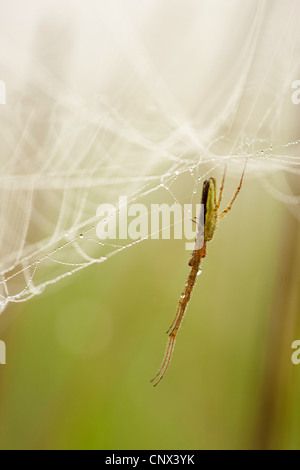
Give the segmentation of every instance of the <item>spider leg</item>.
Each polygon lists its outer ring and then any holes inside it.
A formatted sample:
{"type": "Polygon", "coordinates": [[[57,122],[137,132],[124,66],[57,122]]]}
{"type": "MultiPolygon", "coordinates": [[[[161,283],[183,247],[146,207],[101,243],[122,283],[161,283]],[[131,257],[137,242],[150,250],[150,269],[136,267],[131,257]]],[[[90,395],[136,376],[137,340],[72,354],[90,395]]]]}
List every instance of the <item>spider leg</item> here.
{"type": "Polygon", "coordinates": [[[185,295],[186,294],[182,293],[179,301],[176,313],[173,321],[171,325],[167,331],[166,333],[169,334],[173,330],[175,326],[177,321],[180,314],[181,309],[186,307],[185,306],[184,304],[185,302],[185,295]]]}
{"type": "Polygon", "coordinates": [[[163,361],[159,370],[151,382],[155,382],[153,386],[157,386],[164,376],[169,366],[172,356],[175,344],[177,334],[181,325],[192,291],[196,281],[199,268],[202,257],[205,256],[205,246],[200,250],[195,250],[193,253],[193,257],[194,261],[192,265],[190,274],[186,282],[184,291],[181,296],[179,302],[174,320],[171,326],[167,332],[170,332],[168,341],[167,348],[163,361]]]}
{"type": "Polygon", "coordinates": [[[152,382],[156,381],[153,386],[157,386],[164,376],[167,370],[170,363],[174,348],[176,339],[176,335],[172,333],[171,334],[168,343],[166,352],[161,366],[158,372],[155,376],[151,381],[152,382]]]}
{"type": "MultiPolygon", "coordinates": [[[[246,168],[247,161],[246,159],[239,185],[229,205],[217,218],[217,220],[219,220],[231,210],[233,204],[241,189],[245,172],[246,168]]],[[[223,179],[224,181],[224,177],[223,175],[223,179]]],[[[220,196],[219,199],[220,201],[220,196]]],[[[221,188],[222,190],[222,187],[221,188]]],[[[220,191],[221,193],[221,190],[220,191]]]]}
{"type": "Polygon", "coordinates": [[[201,260],[203,256],[204,250],[195,250],[190,261],[191,271],[189,276],[186,282],[184,291],[182,292],[174,319],[171,325],[167,331],[167,334],[170,334],[178,325],[178,330],[182,320],[188,304],[192,290],[194,286],[199,269],[201,260]]]}
{"type": "Polygon", "coordinates": [[[224,184],[227,170],[227,166],[225,163],[225,167],[223,175],[222,182],[220,189],[218,201],[216,206],[215,210],[218,210],[220,206],[222,198],[223,191],[224,187],[224,184]]]}

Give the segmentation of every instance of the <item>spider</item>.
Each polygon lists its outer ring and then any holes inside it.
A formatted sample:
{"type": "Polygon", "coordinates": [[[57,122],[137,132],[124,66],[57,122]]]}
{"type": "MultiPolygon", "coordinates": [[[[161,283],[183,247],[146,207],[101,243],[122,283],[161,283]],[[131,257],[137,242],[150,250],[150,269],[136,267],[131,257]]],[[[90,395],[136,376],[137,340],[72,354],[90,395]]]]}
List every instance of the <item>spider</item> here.
{"type": "Polygon", "coordinates": [[[217,222],[230,211],[241,189],[247,162],[246,160],[239,185],[228,207],[220,214],[218,213],[221,202],[226,173],[226,165],[224,172],[220,189],[218,200],[216,194],[216,182],[215,178],[211,177],[203,182],[202,196],[201,203],[204,207],[204,227],[199,226],[199,230],[204,230],[204,240],[201,248],[196,247],[193,252],[189,264],[191,270],[185,285],[184,291],[181,295],[174,320],[167,332],[169,335],[166,352],[163,361],[159,370],[151,382],[154,382],[154,386],[158,385],[164,376],[170,363],[174,349],[177,334],[181,325],[186,309],[200,269],[201,260],[206,256],[206,245],[213,237],[217,226],[217,222]]]}

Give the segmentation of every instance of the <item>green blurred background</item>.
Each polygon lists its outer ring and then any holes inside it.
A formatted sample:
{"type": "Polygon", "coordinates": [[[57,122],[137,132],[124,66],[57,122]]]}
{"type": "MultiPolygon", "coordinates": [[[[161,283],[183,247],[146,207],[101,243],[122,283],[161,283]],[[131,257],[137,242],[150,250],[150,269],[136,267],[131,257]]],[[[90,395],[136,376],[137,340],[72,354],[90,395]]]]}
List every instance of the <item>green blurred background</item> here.
{"type": "MultiPolygon", "coordinates": [[[[167,340],[166,331],[172,322],[189,270],[190,253],[185,250],[185,240],[146,240],[51,286],[27,303],[10,304],[0,318],[0,339],[6,342],[8,364],[0,366],[0,449],[300,449],[300,366],[291,364],[292,342],[300,338],[299,311],[300,248],[299,223],[299,108],[291,102],[292,83],[299,78],[299,2],[266,2],[178,1],[75,1],[4,1],[0,16],[1,50],[1,79],[7,83],[7,106],[1,108],[2,237],[0,247],[6,277],[11,275],[10,266],[17,261],[29,288],[54,279],[61,274],[59,262],[76,261],[76,249],[70,244],[70,256],[56,251],[58,262],[49,263],[49,272],[30,270],[38,256],[48,255],[45,238],[56,244],[66,243],[66,230],[87,224],[101,202],[115,203],[120,194],[129,195],[134,202],[174,202],[170,192],[158,188],[162,180],[181,203],[200,202],[202,180],[193,196],[197,176],[203,177],[205,160],[210,167],[238,162],[243,166],[245,156],[249,157],[245,182],[231,213],[223,219],[210,244],[176,344],[174,356],[166,376],[156,389],[149,382],[160,366],[167,340]],[[277,198],[265,191],[267,177],[274,185],[277,198]],[[190,182],[180,180],[183,173],[190,173],[190,182]],[[291,191],[282,183],[286,172],[291,191]]],[[[231,200],[242,172],[229,168],[222,206],[231,200]]],[[[24,287],[13,275],[8,291],[18,296],[24,287]]],[[[214,175],[220,181],[223,169],[214,175]]]]}
{"type": "MultiPolygon", "coordinates": [[[[10,306],[0,318],[0,338],[7,343],[7,365],[0,367],[0,449],[193,449],[300,448],[299,421],[300,366],[292,365],[291,358],[293,340],[300,339],[299,314],[299,224],[285,206],[263,190],[258,179],[248,177],[232,211],[220,224],[213,240],[209,243],[207,256],[202,265],[203,271],[196,284],[183,326],[178,336],[173,360],[166,376],[156,389],[149,382],[159,367],[166,345],[166,330],[171,322],[188,273],[189,252],[184,250],[184,241],[149,240],[127,249],[102,264],[91,267],[49,288],[41,295],[23,304],[10,306]]],[[[237,180],[229,177],[222,203],[229,200],[237,180]]]]}

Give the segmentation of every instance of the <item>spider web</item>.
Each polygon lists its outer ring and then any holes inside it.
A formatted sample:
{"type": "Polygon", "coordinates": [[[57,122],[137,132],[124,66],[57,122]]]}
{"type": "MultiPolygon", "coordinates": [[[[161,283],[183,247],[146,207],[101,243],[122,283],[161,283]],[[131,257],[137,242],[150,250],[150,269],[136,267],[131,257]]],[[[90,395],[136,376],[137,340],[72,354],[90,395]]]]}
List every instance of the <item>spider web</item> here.
{"type": "Polygon", "coordinates": [[[208,173],[227,162],[229,170],[239,175],[247,157],[247,174],[259,179],[269,191],[291,208],[298,219],[300,197],[289,189],[287,177],[300,174],[300,143],[299,120],[300,106],[292,103],[293,82],[300,79],[300,3],[296,1],[227,1],[173,1],[162,0],[94,2],[72,1],[64,14],[59,2],[28,1],[26,10],[16,1],[5,0],[0,21],[2,51],[0,55],[1,73],[7,89],[6,104],[0,106],[1,126],[1,151],[0,300],[2,312],[9,302],[22,302],[42,292],[46,287],[94,263],[101,263],[121,251],[150,237],[151,233],[137,240],[100,241],[96,233],[98,204],[112,203],[118,208],[120,195],[127,196],[129,205],[136,202],[199,202],[199,186],[208,173]],[[275,189],[268,178],[271,173],[281,177],[282,190],[275,189]],[[15,7],[23,9],[22,15],[15,16],[15,7]]]}

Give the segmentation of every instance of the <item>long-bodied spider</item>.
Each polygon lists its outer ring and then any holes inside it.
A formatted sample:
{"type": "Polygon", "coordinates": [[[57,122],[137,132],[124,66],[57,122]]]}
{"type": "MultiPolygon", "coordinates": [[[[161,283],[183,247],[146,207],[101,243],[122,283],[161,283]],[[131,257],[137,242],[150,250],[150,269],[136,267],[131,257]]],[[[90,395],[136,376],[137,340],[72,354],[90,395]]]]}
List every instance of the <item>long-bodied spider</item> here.
{"type": "Polygon", "coordinates": [[[224,172],[219,194],[218,201],[216,195],[216,180],[212,177],[204,181],[203,186],[201,203],[204,207],[204,228],[202,225],[203,235],[203,244],[201,248],[195,247],[188,265],[192,267],[184,289],[179,301],[175,317],[167,333],[169,338],[165,355],[163,361],[159,370],[151,382],[154,382],[154,386],[157,386],[164,376],[169,366],[174,349],[177,334],[181,325],[192,291],[196,281],[202,259],[206,256],[206,245],[213,237],[217,226],[217,222],[230,211],[235,200],[241,189],[245,172],[247,159],[241,177],[239,185],[228,207],[218,215],[219,208],[221,203],[226,173],[226,165],[224,172]]]}

